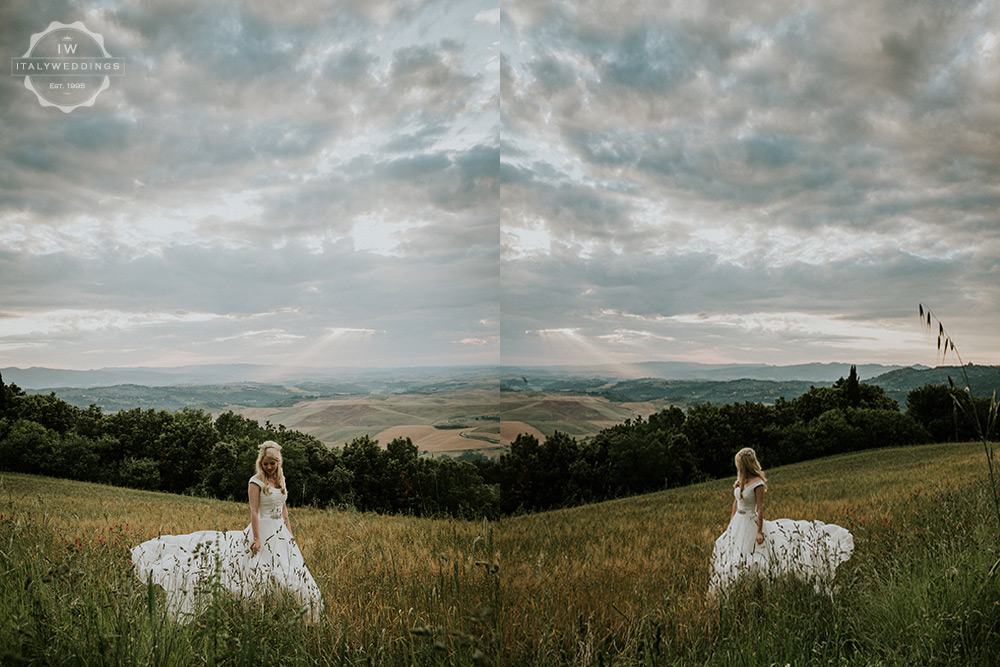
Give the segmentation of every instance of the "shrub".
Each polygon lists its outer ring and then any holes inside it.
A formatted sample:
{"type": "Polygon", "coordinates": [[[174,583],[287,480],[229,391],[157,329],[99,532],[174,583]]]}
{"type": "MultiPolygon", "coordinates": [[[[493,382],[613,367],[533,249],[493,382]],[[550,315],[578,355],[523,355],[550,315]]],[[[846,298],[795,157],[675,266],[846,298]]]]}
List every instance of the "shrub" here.
{"type": "Polygon", "coordinates": [[[139,458],[127,457],[120,463],[118,471],[118,484],[126,487],[149,490],[157,490],[160,486],[160,474],[157,462],[149,458],[139,458]]]}

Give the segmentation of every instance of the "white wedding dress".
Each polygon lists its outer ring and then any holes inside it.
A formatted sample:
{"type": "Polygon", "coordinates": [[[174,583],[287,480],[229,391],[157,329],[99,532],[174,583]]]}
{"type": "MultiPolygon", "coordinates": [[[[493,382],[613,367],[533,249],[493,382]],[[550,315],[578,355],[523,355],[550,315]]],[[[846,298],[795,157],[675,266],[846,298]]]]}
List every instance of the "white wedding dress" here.
{"type": "Polygon", "coordinates": [[[249,481],[262,487],[258,512],[261,548],[255,556],[250,548],[254,537],[250,526],[241,531],[200,531],[185,535],[164,535],[140,544],[131,550],[133,564],[140,580],[161,586],[166,594],[166,610],[168,615],[180,622],[188,622],[204,610],[209,601],[213,584],[237,597],[248,599],[286,590],[305,608],[310,621],[317,621],[323,608],[322,597],[314,579],[305,565],[300,549],[284,524],[282,512],[287,495],[276,489],[264,494],[262,482],[253,476],[249,481]]]}
{"type": "Polygon", "coordinates": [[[792,576],[813,584],[817,592],[831,593],[836,567],[850,557],[855,546],[850,532],[839,526],[822,522],[789,519],[765,520],[762,527],[764,542],[760,545],[756,544],[757,522],[755,504],[755,489],[764,483],[759,480],[746,486],[741,495],[739,487],[734,489],[737,509],[724,533],[716,540],[713,550],[709,589],[711,595],[722,593],[743,576],[748,574],[770,578],[792,576]]]}

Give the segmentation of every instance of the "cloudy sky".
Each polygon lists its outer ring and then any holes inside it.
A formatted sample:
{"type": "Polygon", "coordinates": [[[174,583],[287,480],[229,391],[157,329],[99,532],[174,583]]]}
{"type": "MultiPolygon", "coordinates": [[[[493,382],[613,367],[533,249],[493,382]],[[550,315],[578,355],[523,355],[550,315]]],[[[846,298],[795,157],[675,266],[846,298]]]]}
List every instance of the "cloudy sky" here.
{"type": "Polygon", "coordinates": [[[125,58],[126,75],[101,93],[93,107],[66,112],[41,106],[20,77],[4,76],[0,99],[0,365],[78,368],[235,362],[312,366],[498,363],[499,355],[499,7],[488,2],[406,2],[366,0],[335,2],[234,2],[109,0],[45,2],[18,0],[1,5],[0,28],[9,57],[23,56],[32,35],[54,22],[80,22],[103,37],[109,54],[125,58]]]}
{"type": "Polygon", "coordinates": [[[502,355],[541,361],[551,355],[625,362],[650,358],[718,362],[796,363],[810,361],[935,363],[935,345],[918,327],[917,304],[926,303],[946,324],[966,361],[1000,363],[1000,3],[885,0],[774,2],[659,0],[620,3],[596,1],[505,3],[501,23],[501,97],[502,355]]]}
{"type": "Polygon", "coordinates": [[[82,21],[127,68],[91,106],[68,113],[42,106],[18,76],[0,79],[0,366],[88,367],[248,362],[288,366],[605,363],[663,360],[786,364],[811,361],[935,363],[934,342],[921,331],[915,311],[922,301],[942,317],[967,362],[1000,363],[1000,6],[995,2],[857,0],[812,2],[357,0],[335,2],[78,0],[13,0],[0,6],[0,31],[8,58],[25,55],[31,36],[55,21],[82,21]]]}

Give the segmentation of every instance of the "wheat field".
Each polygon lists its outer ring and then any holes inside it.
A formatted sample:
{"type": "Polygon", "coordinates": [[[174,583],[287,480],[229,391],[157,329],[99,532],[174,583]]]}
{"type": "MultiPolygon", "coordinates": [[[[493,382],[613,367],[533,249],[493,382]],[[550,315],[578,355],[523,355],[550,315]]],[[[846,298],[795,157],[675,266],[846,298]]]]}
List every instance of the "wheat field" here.
{"type": "MultiPolygon", "coordinates": [[[[673,654],[711,663],[718,657],[714,650],[730,629],[720,626],[720,608],[707,595],[711,545],[729,521],[732,480],[717,481],[633,498],[509,519],[503,525],[505,623],[511,637],[545,638],[545,642],[522,643],[516,659],[550,663],[599,664],[599,655],[641,656],[644,642],[660,640],[662,657],[673,654]]],[[[764,516],[819,520],[848,527],[855,536],[856,554],[837,573],[843,589],[863,590],[875,577],[896,575],[928,557],[925,540],[935,549],[970,545],[978,525],[980,538],[993,529],[986,518],[985,469],[981,444],[925,446],[849,454],[770,470],[764,516]]],[[[989,608],[994,629],[1000,617],[996,607],[989,608]]],[[[866,657],[859,655],[860,664],[869,664],[866,657]]],[[[854,609],[861,620],[865,610],[854,609]]],[[[996,553],[996,539],[988,547],[996,553]]]]}
{"type": "Polygon", "coordinates": [[[766,516],[815,519],[842,524],[855,534],[856,554],[838,571],[838,594],[829,598],[787,583],[746,591],[721,604],[706,597],[711,545],[729,519],[730,479],[593,505],[487,522],[383,516],[346,510],[290,509],[293,530],[327,603],[322,622],[306,626],[291,604],[252,604],[223,599],[191,626],[177,626],[164,619],[158,594],[137,582],[128,561],[128,548],[148,538],[205,529],[239,530],[249,523],[247,505],[21,475],[3,475],[0,481],[0,600],[7,615],[0,634],[0,664],[247,664],[264,660],[284,664],[660,665],[665,664],[973,664],[1000,648],[1000,593],[994,563],[999,559],[996,523],[986,489],[982,445],[934,445],[844,455],[770,470],[766,516]]]}

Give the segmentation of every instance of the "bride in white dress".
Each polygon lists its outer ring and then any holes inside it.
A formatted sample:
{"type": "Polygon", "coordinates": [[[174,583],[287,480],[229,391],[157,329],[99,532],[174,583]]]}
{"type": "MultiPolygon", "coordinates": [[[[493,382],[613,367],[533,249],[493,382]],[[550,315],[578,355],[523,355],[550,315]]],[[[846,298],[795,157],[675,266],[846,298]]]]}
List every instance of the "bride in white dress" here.
{"type": "Polygon", "coordinates": [[[242,531],[200,531],[185,535],[163,535],[132,548],[132,560],[138,577],[144,582],[161,586],[166,594],[166,612],[176,620],[187,623],[200,613],[208,603],[213,583],[237,597],[248,599],[285,591],[291,593],[306,612],[307,621],[317,621],[323,609],[322,597],[293,536],[286,506],[287,492],[282,466],[281,449],[277,443],[268,440],[260,446],[254,475],[248,482],[248,495],[251,517],[249,525],[242,531]]]}
{"type": "Polygon", "coordinates": [[[771,577],[792,576],[813,584],[816,591],[830,593],[831,585],[837,566],[849,558],[854,550],[853,538],[849,531],[839,526],[818,521],[783,519],[765,520],[763,512],[766,479],[753,449],[746,447],[737,453],[735,459],[737,472],[731,518],[726,531],[716,540],[713,551],[709,588],[710,595],[722,594],[743,575],[771,577]]]}

